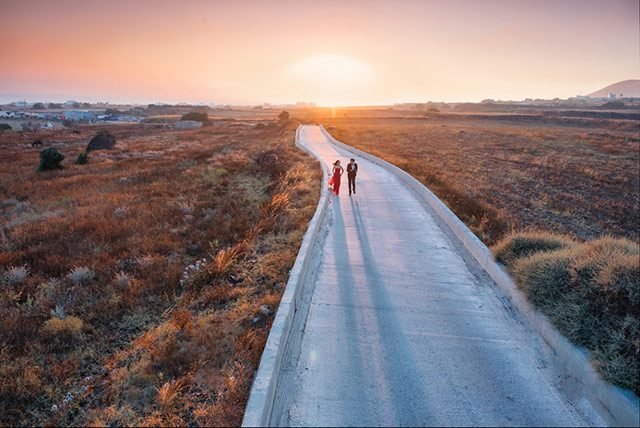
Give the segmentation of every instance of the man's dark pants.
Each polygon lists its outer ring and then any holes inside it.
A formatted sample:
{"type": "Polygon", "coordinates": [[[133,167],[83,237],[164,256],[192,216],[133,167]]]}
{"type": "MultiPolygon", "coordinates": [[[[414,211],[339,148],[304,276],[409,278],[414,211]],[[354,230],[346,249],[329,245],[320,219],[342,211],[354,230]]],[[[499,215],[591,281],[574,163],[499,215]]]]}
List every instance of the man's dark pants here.
{"type": "Polygon", "coordinates": [[[348,178],[349,194],[353,193],[357,193],[356,192],[355,184],[356,174],[349,174],[348,172],[348,178]]]}

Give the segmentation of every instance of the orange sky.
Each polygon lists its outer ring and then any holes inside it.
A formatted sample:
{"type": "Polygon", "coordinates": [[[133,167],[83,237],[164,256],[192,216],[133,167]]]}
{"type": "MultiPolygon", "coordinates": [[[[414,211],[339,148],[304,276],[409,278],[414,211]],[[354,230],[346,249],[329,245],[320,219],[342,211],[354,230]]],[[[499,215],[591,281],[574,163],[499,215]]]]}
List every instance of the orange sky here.
{"type": "Polygon", "coordinates": [[[192,102],[244,104],[312,101],[322,105],[384,104],[427,100],[478,101],[485,98],[508,99],[568,97],[588,93],[613,82],[640,76],[640,33],[638,0],[560,0],[360,1],[165,1],[159,0],[113,1],[58,1],[0,0],[0,101],[26,100],[105,100],[125,102],[192,102]]]}

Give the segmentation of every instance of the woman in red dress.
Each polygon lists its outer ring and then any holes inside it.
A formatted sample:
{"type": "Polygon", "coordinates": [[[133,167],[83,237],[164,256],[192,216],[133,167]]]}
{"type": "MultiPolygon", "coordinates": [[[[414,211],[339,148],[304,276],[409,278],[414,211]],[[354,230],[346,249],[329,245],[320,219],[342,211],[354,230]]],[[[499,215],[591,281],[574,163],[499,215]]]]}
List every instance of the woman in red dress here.
{"type": "Polygon", "coordinates": [[[330,181],[333,186],[333,191],[335,195],[339,195],[340,183],[342,173],[343,175],[344,170],[342,166],[341,167],[340,162],[338,159],[333,165],[332,176],[330,181]]]}

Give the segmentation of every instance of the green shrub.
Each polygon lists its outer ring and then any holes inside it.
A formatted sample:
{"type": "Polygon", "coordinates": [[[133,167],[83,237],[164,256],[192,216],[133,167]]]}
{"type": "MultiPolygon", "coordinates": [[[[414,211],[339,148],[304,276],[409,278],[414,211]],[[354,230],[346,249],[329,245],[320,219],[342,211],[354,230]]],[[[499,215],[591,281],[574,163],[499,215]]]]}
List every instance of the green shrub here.
{"type": "Polygon", "coordinates": [[[556,250],[570,247],[575,245],[576,243],[573,239],[567,236],[544,232],[528,232],[526,233],[513,233],[500,240],[492,249],[497,261],[501,262],[508,267],[512,267],[515,262],[519,259],[527,257],[537,253],[556,250]]]}
{"type": "Polygon", "coordinates": [[[40,163],[38,167],[38,171],[52,170],[62,168],[60,164],[65,157],[57,148],[50,147],[40,151],[40,163]]]}
{"type": "Polygon", "coordinates": [[[193,111],[182,115],[181,120],[183,121],[187,120],[194,121],[198,121],[203,123],[204,124],[209,124],[210,122],[209,118],[207,113],[193,111]]]}
{"type": "Polygon", "coordinates": [[[541,250],[526,257],[516,259],[511,262],[517,283],[526,293],[531,302],[546,314],[562,333],[572,341],[590,350],[600,371],[609,381],[640,393],[639,377],[640,373],[640,319],[640,251],[638,245],[628,240],[606,237],[594,241],[577,244],[556,250],[547,251],[541,250]]]}
{"type": "Polygon", "coordinates": [[[88,153],[86,152],[81,152],[78,156],[75,162],[75,163],[79,165],[83,165],[87,163],[88,161],[88,153]]]}
{"type": "Polygon", "coordinates": [[[527,294],[532,303],[541,309],[554,307],[557,303],[566,293],[568,289],[571,276],[569,270],[574,254],[570,249],[550,252],[539,252],[523,259],[518,260],[513,269],[517,283],[527,294]]]}
{"type": "Polygon", "coordinates": [[[0,131],[11,130],[12,130],[12,127],[10,125],[3,123],[1,123],[0,126],[0,131]]]}

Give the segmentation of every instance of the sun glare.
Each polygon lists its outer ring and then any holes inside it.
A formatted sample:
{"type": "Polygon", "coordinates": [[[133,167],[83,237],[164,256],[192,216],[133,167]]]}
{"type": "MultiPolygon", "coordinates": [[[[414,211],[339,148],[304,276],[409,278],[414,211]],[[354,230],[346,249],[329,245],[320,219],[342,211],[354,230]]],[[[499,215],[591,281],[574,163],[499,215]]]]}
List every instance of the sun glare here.
{"type": "Polygon", "coordinates": [[[360,94],[364,93],[375,79],[375,73],[371,66],[366,63],[345,55],[337,54],[317,54],[293,62],[288,69],[290,77],[296,81],[305,95],[320,105],[331,106],[346,105],[356,103],[360,94]]]}

